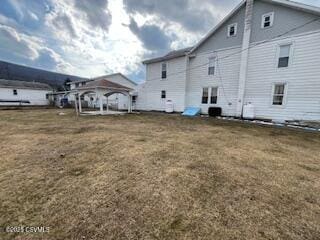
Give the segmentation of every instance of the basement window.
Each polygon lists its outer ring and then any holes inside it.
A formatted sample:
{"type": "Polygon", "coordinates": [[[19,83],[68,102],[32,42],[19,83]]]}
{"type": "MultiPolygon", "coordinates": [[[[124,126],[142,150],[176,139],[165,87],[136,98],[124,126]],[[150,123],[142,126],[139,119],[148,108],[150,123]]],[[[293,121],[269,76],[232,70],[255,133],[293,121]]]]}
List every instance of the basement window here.
{"type": "Polygon", "coordinates": [[[212,58],[209,58],[208,75],[214,75],[215,73],[215,66],[216,58],[214,57],[210,57],[212,58]]]}
{"type": "Polygon", "coordinates": [[[161,99],[165,99],[166,97],[166,92],[167,91],[163,90],[161,92],[161,99]]]}
{"type": "Polygon", "coordinates": [[[209,90],[208,86],[207,88],[206,86],[204,89],[203,87],[202,94],[202,104],[208,104],[209,90]]]}
{"type": "Polygon", "coordinates": [[[13,89],[13,95],[18,95],[18,93],[16,89],[13,89]]]}
{"type": "Polygon", "coordinates": [[[273,90],[273,105],[275,105],[280,106],[284,104],[285,89],[286,85],[287,84],[282,83],[280,84],[275,84],[273,90]]]}
{"type": "Polygon", "coordinates": [[[237,23],[232,24],[228,25],[228,37],[231,37],[236,36],[237,32],[237,23]]]}
{"type": "Polygon", "coordinates": [[[261,28],[265,28],[272,27],[273,25],[274,17],[274,13],[272,12],[270,13],[264,14],[262,17],[261,28]]]}
{"type": "Polygon", "coordinates": [[[280,46],[279,57],[278,64],[278,68],[282,68],[290,66],[289,65],[289,61],[291,46],[289,43],[288,45],[284,45],[280,46]]]}
{"type": "Polygon", "coordinates": [[[166,79],[167,77],[167,63],[162,63],[161,66],[161,77],[162,79],[166,79]]]}

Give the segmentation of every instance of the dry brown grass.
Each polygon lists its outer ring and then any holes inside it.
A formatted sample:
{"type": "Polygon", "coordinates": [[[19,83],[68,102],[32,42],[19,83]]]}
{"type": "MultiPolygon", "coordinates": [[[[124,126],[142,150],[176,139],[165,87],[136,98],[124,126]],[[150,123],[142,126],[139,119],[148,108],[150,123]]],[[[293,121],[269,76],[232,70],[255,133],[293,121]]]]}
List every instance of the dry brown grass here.
{"type": "Polygon", "coordinates": [[[50,226],[50,232],[46,234],[10,234],[0,233],[0,239],[247,239],[320,239],[320,135],[314,133],[228,122],[201,118],[193,119],[157,114],[146,114],[125,116],[83,117],[76,119],[70,110],[65,116],[58,116],[59,110],[34,110],[30,111],[0,111],[0,150],[1,154],[0,169],[0,226],[50,226]]]}

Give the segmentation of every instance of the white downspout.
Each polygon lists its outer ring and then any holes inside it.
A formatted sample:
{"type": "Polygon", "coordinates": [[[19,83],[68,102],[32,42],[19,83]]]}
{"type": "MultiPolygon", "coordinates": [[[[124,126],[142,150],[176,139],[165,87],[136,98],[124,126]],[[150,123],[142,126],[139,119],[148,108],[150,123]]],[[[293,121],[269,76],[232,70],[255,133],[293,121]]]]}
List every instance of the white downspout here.
{"type": "Polygon", "coordinates": [[[244,101],[246,82],[247,75],[248,61],[250,43],[251,31],[252,24],[253,8],[254,0],[247,0],[246,3],[245,23],[244,30],[242,45],[241,60],[240,64],[239,83],[238,96],[237,105],[236,116],[238,117],[242,117],[242,116],[244,101]]]}

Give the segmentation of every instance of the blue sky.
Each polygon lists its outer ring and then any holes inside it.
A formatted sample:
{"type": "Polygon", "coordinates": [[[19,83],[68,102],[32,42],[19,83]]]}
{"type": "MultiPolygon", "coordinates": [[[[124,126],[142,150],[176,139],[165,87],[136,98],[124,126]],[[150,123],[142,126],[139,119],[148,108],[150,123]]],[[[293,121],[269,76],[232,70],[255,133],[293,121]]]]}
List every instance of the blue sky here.
{"type": "MultiPolygon", "coordinates": [[[[23,65],[86,77],[92,77],[115,72],[122,72],[138,82],[144,80],[144,66],[140,63],[143,59],[163,54],[170,50],[193,45],[234,7],[238,4],[241,0],[202,0],[200,5],[198,0],[78,0],[1,0],[0,11],[0,59],[23,65]]],[[[300,2],[320,7],[320,0],[298,0],[300,2]]]]}

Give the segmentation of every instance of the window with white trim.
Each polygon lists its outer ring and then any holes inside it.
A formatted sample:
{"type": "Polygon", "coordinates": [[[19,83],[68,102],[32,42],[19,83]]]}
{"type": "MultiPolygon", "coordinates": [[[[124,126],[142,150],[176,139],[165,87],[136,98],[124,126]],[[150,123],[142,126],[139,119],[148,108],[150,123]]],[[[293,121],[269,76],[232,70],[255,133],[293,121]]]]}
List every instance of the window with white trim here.
{"type": "Polygon", "coordinates": [[[163,90],[161,92],[161,99],[165,99],[166,97],[166,92],[167,91],[163,90]]]}
{"type": "Polygon", "coordinates": [[[215,73],[215,66],[216,58],[214,57],[210,57],[209,59],[208,74],[209,75],[214,75],[215,73]]]}
{"type": "Polygon", "coordinates": [[[13,95],[18,95],[18,93],[16,89],[13,89],[13,95]]]}
{"type": "Polygon", "coordinates": [[[161,66],[161,77],[162,79],[166,79],[167,77],[167,63],[162,63],[161,66]]]}
{"type": "Polygon", "coordinates": [[[218,94],[218,88],[216,87],[212,87],[211,89],[210,100],[210,104],[217,104],[218,94]]]}
{"type": "Polygon", "coordinates": [[[237,23],[233,23],[233,24],[228,25],[228,37],[231,37],[236,36],[237,32],[237,23]]]}
{"type": "Polygon", "coordinates": [[[202,93],[202,104],[208,104],[209,93],[209,89],[210,88],[207,87],[203,88],[202,93]]]}
{"type": "Polygon", "coordinates": [[[289,60],[290,56],[291,44],[286,44],[288,45],[284,45],[280,46],[279,55],[278,64],[278,68],[282,68],[290,66],[289,65],[289,60]]]}
{"type": "Polygon", "coordinates": [[[286,85],[285,83],[276,83],[278,84],[274,84],[273,91],[273,99],[272,104],[275,105],[280,106],[284,104],[285,91],[286,85]]]}
{"type": "Polygon", "coordinates": [[[266,28],[271,27],[273,26],[274,18],[274,13],[272,12],[270,13],[264,14],[262,17],[261,28],[266,28]]]}

